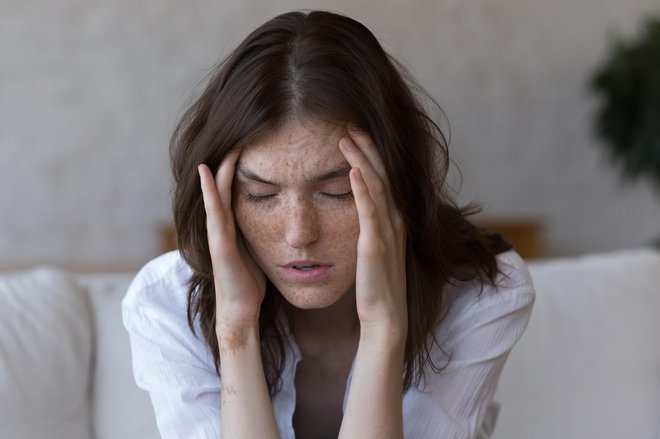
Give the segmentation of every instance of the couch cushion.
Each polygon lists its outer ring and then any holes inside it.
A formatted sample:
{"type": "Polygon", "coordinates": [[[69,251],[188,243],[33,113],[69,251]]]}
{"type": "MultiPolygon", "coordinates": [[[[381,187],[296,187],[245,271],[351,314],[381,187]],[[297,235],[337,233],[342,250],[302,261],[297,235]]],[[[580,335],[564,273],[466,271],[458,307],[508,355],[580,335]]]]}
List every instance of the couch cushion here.
{"type": "Polygon", "coordinates": [[[122,322],[121,302],[135,273],[83,274],[77,277],[78,282],[88,290],[94,312],[97,345],[93,381],[93,393],[92,416],[96,439],[138,438],[143,439],[159,439],[159,435],[153,410],[148,393],[137,387],[134,380],[131,360],[130,341],[122,322]]]}
{"type": "Polygon", "coordinates": [[[526,332],[513,350],[503,371],[495,398],[502,403],[494,438],[593,438],[606,439],[659,437],[660,423],[660,287],[660,253],[649,249],[641,249],[531,263],[529,267],[537,292],[536,303],[526,332]]]}
{"type": "Polygon", "coordinates": [[[88,398],[92,353],[92,331],[90,310],[86,294],[76,284],[70,276],[56,269],[43,267],[34,270],[0,275],[0,437],[18,439],[50,438],[55,439],[91,439],[88,398]]]}

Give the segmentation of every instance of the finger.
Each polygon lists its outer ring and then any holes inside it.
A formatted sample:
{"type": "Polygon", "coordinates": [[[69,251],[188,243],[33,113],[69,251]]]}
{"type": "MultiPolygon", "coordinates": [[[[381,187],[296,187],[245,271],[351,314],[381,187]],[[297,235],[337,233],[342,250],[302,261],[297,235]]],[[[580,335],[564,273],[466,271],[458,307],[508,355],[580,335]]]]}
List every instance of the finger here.
{"type": "Polygon", "coordinates": [[[386,182],[386,186],[389,186],[389,181],[386,169],[374,141],[368,133],[354,125],[349,124],[347,128],[349,135],[358,148],[366,157],[373,168],[383,181],[386,182]]]}
{"type": "Polygon", "coordinates": [[[217,189],[222,205],[222,207],[227,216],[233,221],[233,217],[231,214],[231,201],[232,191],[231,191],[236,165],[241,152],[241,148],[236,148],[228,153],[222,161],[218,170],[215,181],[217,189]]]}
{"type": "Polygon", "coordinates": [[[393,200],[390,181],[383,161],[374,141],[368,133],[353,124],[349,124],[347,128],[350,136],[359,151],[362,152],[368,161],[380,178],[382,182],[388,203],[390,218],[395,226],[402,226],[403,220],[393,200]]]}
{"type": "Polygon", "coordinates": [[[377,205],[371,197],[366,183],[359,168],[353,167],[349,174],[351,186],[356,204],[358,213],[360,232],[360,237],[366,238],[367,242],[377,242],[376,239],[379,238],[379,225],[377,205]]]}
{"type": "Polygon", "coordinates": [[[379,174],[375,170],[365,155],[349,137],[343,137],[340,141],[340,150],[351,166],[360,169],[360,173],[367,186],[372,197],[377,203],[382,202],[389,202],[386,198],[385,185],[379,174]]]}
{"type": "Polygon", "coordinates": [[[392,224],[393,216],[391,211],[393,205],[389,191],[380,177],[371,165],[367,158],[357,147],[349,137],[345,137],[340,140],[340,149],[349,163],[354,168],[359,168],[361,179],[364,182],[370,196],[374,203],[379,214],[381,230],[387,233],[393,230],[392,224]]]}
{"type": "Polygon", "coordinates": [[[223,221],[223,213],[220,198],[217,192],[212,174],[209,168],[206,164],[199,164],[198,169],[200,179],[204,205],[207,218],[207,224],[210,222],[217,224],[223,221]]]}
{"type": "Polygon", "coordinates": [[[231,211],[225,209],[219,194],[211,171],[207,165],[203,164],[198,166],[201,182],[206,219],[207,237],[210,254],[214,268],[216,268],[215,262],[224,258],[232,255],[234,240],[234,233],[233,219],[231,211]]]}

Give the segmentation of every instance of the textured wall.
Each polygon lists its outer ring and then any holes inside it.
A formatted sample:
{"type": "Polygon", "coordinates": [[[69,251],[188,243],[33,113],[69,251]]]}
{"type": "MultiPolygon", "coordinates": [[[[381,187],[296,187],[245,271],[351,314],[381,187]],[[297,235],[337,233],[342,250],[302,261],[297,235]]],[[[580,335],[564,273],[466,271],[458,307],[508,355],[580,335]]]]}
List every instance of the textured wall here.
{"type": "MultiPolygon", "coordinates": [[[[166,147],[172,128],[210,66],[264,20],[280,12],[302,7],[303,2],[250,0],[241,2],[125,0],[112,2],[63,0],[57,2],[5,0],[0,8],[0,209],[0,269],[50,262],[74,266],[133,267],[157,254],[159,224],[169,222],[169,175],[166,147]]],[[[660,196],[645,183],[625,188],[589,132],[595,102],[585,87],[585,76],[604,54],[609,30],[631,35],[643,14],[659,9],[656,0],[559,0],[552,2],[537,0],[460,0],[355,2],[347,1],[304,2],[305,8],[327,8],[355,17],[373,30],[388,50],[405,63],[444,108],[452,127],[452,149],[463,172],[462,201],[480,200],[491,216],[536,216],[548,222],[547,244],[551,255],[613,249],[643,244],[660,233],[660,196]]]]}

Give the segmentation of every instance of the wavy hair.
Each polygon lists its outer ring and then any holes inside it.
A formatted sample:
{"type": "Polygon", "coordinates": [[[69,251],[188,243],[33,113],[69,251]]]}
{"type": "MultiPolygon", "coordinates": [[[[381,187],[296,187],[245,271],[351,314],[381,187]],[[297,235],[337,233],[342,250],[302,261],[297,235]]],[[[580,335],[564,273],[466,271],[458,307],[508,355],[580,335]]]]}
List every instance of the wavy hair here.
{"type": "MultiPolygon", "coordinates": [[[[406,266],[408,322],[403,381],[404,390],[419,383],[428,365],[435,373],[441,369],[431,359],[431,350],[436,341],[433,333],[447,309],[442,293],[446,285],[459,281],[477,280],[494,284],[499,271],[495,255],[512,247],[497,235],[490,235],[474,226],[467,217],[479,211],[478,205],[457,206],[445,184],[450,164],[447,138],[423,108],[423,97],[438,106],[403,66],[385,52],[373,34],[362,24],[348,17],[324,11],[301,12],[297,11],[277,16],[250,33],[213,71],[204,90],[182,117],[172,135],[170,153],[173,181],[172,207],[180,254],[194,271],[188,283],[188,325],[195,334],[194,320],[198,317],[203,337],[214,358],[218,376],[220,360],[215,329],[215,292],[206,229],[205,215],[197,165],[205,162],[215,174],[228,151],[278,127],[291,117],[309,117],[354,124],[368,133],[377,145],[391,183],[393,198],[407,225],[406,266]]],[[[263,364],[271,396],[280,389],[287,341],[278,316],[283,299],[272,283],[267,282],[267,292],[261,307],[259,326],[263,364]]]]}

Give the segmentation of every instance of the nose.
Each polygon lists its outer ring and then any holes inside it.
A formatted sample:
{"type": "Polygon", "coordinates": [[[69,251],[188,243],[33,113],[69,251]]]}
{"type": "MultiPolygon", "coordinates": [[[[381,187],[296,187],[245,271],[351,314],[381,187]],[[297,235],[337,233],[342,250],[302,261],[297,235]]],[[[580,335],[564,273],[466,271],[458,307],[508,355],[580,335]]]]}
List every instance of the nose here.
{"type": "Polygon", "coordinates": [[[319,216],[317,211],[313,204],[299,198],[288,206],[287,213],[285,220],[285,238],[288,244],[294,248],[303,248],[316,242],[319,238],[320,227],[319,226],[319,216]]]}

